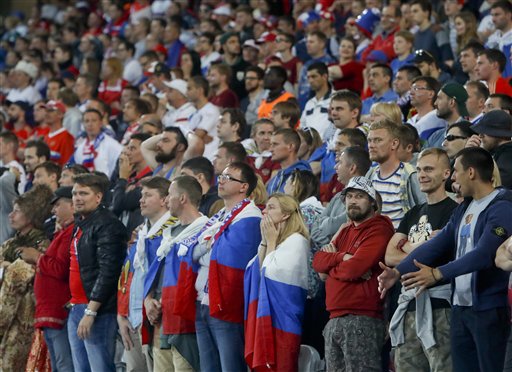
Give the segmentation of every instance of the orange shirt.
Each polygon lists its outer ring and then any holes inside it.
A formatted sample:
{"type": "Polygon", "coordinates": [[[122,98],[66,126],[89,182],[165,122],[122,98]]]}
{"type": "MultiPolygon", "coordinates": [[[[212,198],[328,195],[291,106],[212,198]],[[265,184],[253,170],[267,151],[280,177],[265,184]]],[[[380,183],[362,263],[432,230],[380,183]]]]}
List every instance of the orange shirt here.
{"type": "Polygon", "coordinates": [[[294,98],[294,95],[288,92],[284,92],[283,94],[274,100],[270,102],[265,101],[267,100],[262,100],[258,110],[258,119],[265,118],[270,118],[270,115],[273,108],[277,103],[286,101],[291,98],[294,98]]]}

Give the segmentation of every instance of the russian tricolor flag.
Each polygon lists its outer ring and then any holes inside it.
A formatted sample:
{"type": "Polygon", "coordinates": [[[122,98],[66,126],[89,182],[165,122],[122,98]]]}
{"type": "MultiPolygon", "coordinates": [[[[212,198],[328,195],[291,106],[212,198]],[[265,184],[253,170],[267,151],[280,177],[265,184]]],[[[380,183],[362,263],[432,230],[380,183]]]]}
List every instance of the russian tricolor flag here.
{"type": "Polygon", "coordinates": [[[250,368],[255,370],[294,371],[298,370],[298,365],[304,308],[307,292],[307,282],[309,243],[304,237],[298,234],[292,234],[274,251],[269,253],[261,266],[258,255],[251,261],[246,270],[244,283],[245,297],[245,358],[250,368]]]}

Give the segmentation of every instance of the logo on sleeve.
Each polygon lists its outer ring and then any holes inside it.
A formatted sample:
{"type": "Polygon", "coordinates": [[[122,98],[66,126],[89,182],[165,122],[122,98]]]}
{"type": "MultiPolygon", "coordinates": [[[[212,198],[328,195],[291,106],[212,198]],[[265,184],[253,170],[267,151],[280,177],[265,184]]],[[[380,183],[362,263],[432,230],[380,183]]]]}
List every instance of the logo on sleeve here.
{"type": "Polygon", "coordinates": [[[492,230],[494,234],[498,236],[499,237],[505,237],[507,234],[506,229],[500,226],[498,227],[497,227],[492,230]]]}

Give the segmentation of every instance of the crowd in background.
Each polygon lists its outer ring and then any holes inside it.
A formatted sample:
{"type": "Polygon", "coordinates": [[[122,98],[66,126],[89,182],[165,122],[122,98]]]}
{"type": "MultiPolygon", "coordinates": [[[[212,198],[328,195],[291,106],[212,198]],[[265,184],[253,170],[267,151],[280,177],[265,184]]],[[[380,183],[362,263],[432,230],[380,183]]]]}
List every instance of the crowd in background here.
{"type": "Polygon", "coordinates": [[[243,0],[162,0],[102,1],[51,0],[38,2],[29,14],[17,11],[0,18],[0,338],[0,370],[11,371],[283,371],[512,371],[512,342],[510,338],[509,277],[512,261],[512,2],[505,0],[352,0],[243,0]]]}

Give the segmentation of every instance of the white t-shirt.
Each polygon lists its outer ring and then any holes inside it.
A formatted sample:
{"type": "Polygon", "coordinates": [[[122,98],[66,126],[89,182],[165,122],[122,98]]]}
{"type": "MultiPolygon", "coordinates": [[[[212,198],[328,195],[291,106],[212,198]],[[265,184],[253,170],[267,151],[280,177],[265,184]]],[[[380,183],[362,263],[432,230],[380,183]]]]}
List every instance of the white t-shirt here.
{"type": "Polygon", "coordinates": [[[40,94],[34,86],[29,85],[25,88],[20,90],[21,89],[12,89],[5,99],[11,102],[22,101],[27,102],[31,105],[33,105],[37,102],[41,100],[42,98],[40,94]]]}
{"type": "Polygon", "coordinates": [[[219,121],[220,113],[219,108],[211,103],[209,102],[204,106],[198,110],[190,117],[189,121],[191,130],[201,129],[208,133],[206,134],[214,139],[209,144],[205,144],[205,148],[203,156],[207,157],[209,160],[213,161],[215,154],[219,144],[219,140],[217,136],[217,125],[219,121]]]}

